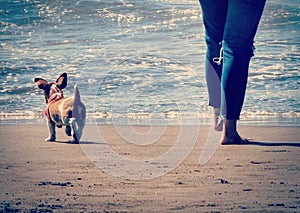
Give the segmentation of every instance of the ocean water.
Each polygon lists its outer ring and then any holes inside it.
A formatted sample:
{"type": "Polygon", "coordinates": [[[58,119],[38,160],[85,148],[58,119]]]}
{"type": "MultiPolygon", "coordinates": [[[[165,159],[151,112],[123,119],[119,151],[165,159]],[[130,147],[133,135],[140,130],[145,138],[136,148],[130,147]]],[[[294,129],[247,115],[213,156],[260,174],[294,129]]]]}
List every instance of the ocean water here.
{"type": "MultiPolygon", "coordinates": [[[[45,107],[42,92],[36,88],[32,80],[36,75],[51,81],[63,72],[67,72],[69,77],[68,87],[64,91],[65,97],[73,94],[73,85],[77,84],[88,111],[89,119],[96,119],[99,123],[138,124],[148,124],[209,123],[210,110],[207,106],[207,93],[204,72],[205,42],[199,2],[195,0],[55,0],[1,0],[0,6],[0,123],[14,123],[41,122],[42,113],[45,107]]],[[[300,6],[298,0],[268,0],[255,41],[256,52],[251,62],[247,94],[241,118],[241,123],[260,125],[288,125],[299,126],[300,116],[299,74],[300,56],[300,6]]]]}

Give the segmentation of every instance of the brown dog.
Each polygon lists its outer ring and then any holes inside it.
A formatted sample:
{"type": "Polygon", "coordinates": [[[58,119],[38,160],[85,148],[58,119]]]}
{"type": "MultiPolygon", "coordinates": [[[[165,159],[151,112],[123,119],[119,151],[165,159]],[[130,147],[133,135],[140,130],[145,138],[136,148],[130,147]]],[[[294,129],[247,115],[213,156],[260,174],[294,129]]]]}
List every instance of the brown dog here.
{"type": "Polygon", "coordinates": [[[46,116],[48,121],[49,137],[44,140],[47,141],[56,141],[56,135],[55,126],[59,128],[66,126],[65,132],[69,136],[73,136],[73,140],[69,141],[74,143],[78,143],[82,135],[83,129],[85,125],[86,113],[86,109],[84,105],[80,99],[80,94],[78,89],[76,85],[74,87],[74,97],[64,98],[62,89],[67,88],[67,73],[61,74],[56,81],[57,82],[49,83],[45,80],[41,78],[35,77],[34,81],[40,90],[41,88],[44,92],[45,101],[47,105],[44,113],[46,116]]]}

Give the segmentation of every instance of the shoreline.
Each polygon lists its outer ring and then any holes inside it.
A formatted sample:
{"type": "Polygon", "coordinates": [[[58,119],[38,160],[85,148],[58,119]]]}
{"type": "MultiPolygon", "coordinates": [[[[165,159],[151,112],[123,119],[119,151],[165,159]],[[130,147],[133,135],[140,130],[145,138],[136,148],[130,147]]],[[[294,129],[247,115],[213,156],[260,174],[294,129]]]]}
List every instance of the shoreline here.
{"type": "MultiPolygon", "coordinates": [[[[151,119],[151,117],[143,118],[130,118],[126,117],[114,118],[116,121],[111,118],[96,118],[90,115],[87,118],[86,123],[89,125],[95,125],[93,124],[102,125],[123,125],[142,126],[146,126],[151,125],[158,126],[162,125],[167,126],[195,125],[211,125],[211,115],[207,113],[207,116],[196,118],[192,118],[183,120],[176,118],[165,118],[151,119]]],[[[259,116],[255,117],[251,116],[249,117],[242,117],[238,122],[238,126],[259,126],[272,127],[270,126],[279,127],[300,127],[300,116],[288,116],[284,117],[280,116],[259,116]]],[[[39,116],[17,115],[11,114],[13,115],[0,115],[0,125],[46,125],[46,120],[44,116],[39,116]]]]}
{"type": "MultiPolygon", "coordinates": [[[[118,165],[112,161],[104,168],[100,168],[87,154],[83,147],[92,147],[96,144],[103,148],[103,143],[97,144],[89,138],[94,131],[91,126],[87,125],[82,138],[82,144],[70,144],[62,129],[57,130],[57,142],[43,142],[47,135],[47,126],[43,125],[0,125],[1,140],[0,195],[0,211],[45,211],[76,212],[83,211],[90,212],[94,211],[121,212],[177,212],[256,211],[290,211],[295,212],[300,210],[300,187],[299,183],[300,169],[300,127],[269,127],[241,126],[239,130],[243,136],[251,138],[254,144],[241,146],[218,146],[215,152],[206,164],[199,165],[199,155],[203,150],[209,131],[208,125],[202,127],[190,152],[181,162],[162,175],[147,179],[141,178],[137,180],[123,178],[108,173],[119,169],[118,165]]],[[[162,137],[155,138],[155,143],[145,143],[153,138],[145,139],[144,144],[128,143],[131,139],[117,131],[115,126],[109,125],[99,125],[99,131],[103,137],[103,141],[122,157],[129,159],[147,161],[169,151],[174,145],[181,127],[171,126],[165,127],[162,137]]],[[[152,128],[149,126],[137,126],[133,129],[145,138],[152,128]]],[[[164,168],[159,164],[152,164],[157,168],[164,168]]],[[[105,156],[105,151],[100,157],[105,156]]]]}

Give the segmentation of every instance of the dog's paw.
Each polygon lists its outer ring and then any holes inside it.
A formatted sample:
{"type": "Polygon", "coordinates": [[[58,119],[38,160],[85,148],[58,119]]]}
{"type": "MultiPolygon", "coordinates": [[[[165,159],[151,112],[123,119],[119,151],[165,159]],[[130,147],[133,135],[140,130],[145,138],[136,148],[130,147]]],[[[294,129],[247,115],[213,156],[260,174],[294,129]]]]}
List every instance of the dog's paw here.
{"type": "Polygon", "coordinates": [[[56,138],[50,137],[49,137],[44,140],[47,142],[55,142],[56,138]]]}
{"type": "Polygon", "coordinates": [[[58,128],[62,128],[64,126],[60,124],[56,124],[57,129],[58,128]]]}

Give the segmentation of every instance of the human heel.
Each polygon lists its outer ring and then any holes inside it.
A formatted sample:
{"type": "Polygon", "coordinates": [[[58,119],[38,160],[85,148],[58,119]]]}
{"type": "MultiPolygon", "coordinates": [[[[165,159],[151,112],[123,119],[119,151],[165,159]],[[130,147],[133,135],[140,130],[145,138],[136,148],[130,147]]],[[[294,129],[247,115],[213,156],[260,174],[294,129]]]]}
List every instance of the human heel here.
{"type": "Polygon", "coordinates": [[[223,121],[220,115],[220,108],[214,108],[213,120],[213,124],[214,130],[218,131],[222,131],[223,129],[223,121]]]}

